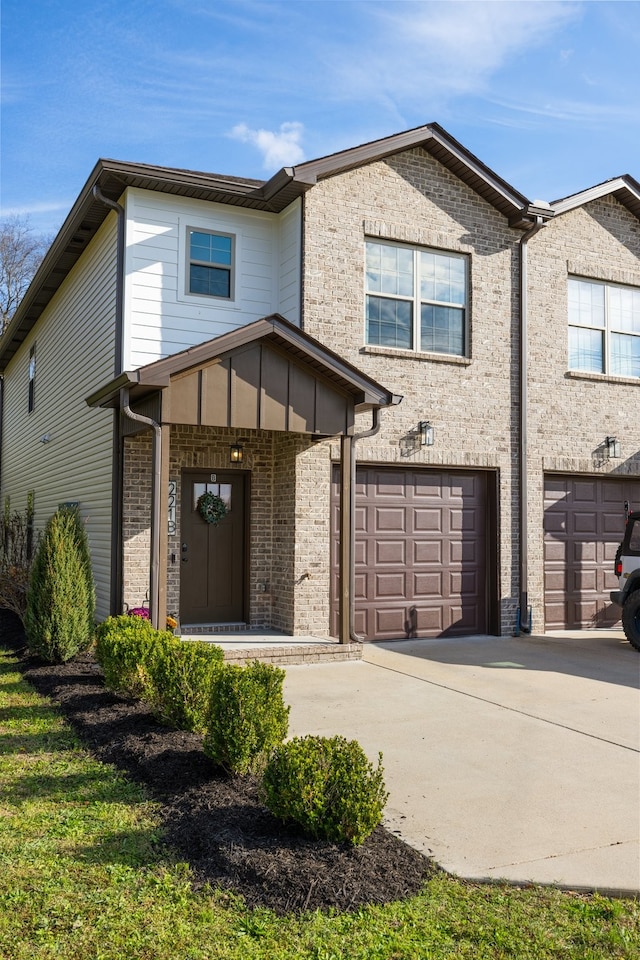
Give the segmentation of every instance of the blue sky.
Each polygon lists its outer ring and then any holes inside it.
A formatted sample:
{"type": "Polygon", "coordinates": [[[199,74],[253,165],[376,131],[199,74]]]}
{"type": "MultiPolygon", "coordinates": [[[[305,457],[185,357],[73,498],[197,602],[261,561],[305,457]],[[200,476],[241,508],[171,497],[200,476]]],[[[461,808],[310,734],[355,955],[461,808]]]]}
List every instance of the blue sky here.
{"type": "Polygon", "coordinates": [[[435,120],[529,199],[554,200],[625,172],[640,179],[640,2],[582,2],[363,0],[53,0],[2,0],[2,69],[1,214],[27,214],[35,231],[56,232],[99,156],[265,179],[278,169],[435,120]]]}

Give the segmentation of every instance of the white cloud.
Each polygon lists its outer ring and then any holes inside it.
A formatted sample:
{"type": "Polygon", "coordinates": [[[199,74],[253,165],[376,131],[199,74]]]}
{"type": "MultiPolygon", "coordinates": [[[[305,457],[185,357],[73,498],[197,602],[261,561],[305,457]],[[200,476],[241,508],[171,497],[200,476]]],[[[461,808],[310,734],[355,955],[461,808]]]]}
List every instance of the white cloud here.
{"type": "Polygon", "coordinates": [[[416,2],[391,4],[367,4],[370,17],[368,42],[360,56],[346,49],[333,51],[341,59],[339,83],[345,94],[376,95],[382,91],[395,99],[433,101],[434,96],[444,97],[479,93],[491,77],[519,55],[538,48],[550,39],[554,33],[581,14],[581,5],[573,2],[531,2],[527,0],[500,2],[481,0],[442,0],[434,2],[416,2]]]}
{"type": "Polygon", "coordinates": [[[303,124],[296,122],[287,122],[281,124],[278,132],[261,129],[257,130],[252,129],[243,123],[235,125],[229,135],[233,138],[254,145],[263,155],[263,167],[267,170],[274,171],[284,166],[292,166],[304,161],[304,153],[300,143],[303,131],[303,124]]]}

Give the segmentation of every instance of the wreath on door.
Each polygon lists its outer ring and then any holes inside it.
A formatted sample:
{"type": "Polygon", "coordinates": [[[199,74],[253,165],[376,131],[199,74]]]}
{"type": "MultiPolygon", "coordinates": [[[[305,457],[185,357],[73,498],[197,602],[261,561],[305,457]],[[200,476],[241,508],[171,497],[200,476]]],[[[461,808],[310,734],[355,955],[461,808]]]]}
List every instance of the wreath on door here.
{"type": "Polygon", "coordinates": [[[211,492],[205,492],[199,498],[197,502],[197,509],[201,517],[208,523],[216,525],[225,517],[228,511],[226,506],[221,497],[211,492]]]}

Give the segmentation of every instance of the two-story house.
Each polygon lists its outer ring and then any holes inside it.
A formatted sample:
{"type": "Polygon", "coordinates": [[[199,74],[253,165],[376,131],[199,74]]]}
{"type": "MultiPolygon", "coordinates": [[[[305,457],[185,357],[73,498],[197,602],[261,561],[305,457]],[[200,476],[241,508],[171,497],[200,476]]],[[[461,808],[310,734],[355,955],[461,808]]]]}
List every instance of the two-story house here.
{"type": "Polygon", "coordinates": [[[265,182],[111,161],[98,162],[0,343],[0,370],[3,374],[0,497],[19,509],[33,490],[38,524],[62,502],[78,502],[89,533],[101,617],[149,598],[157,622],[172,612],[185,625],[249,625],[296,633],[377,639],[483,633],[508,634],[521,626],[538,630],[612,623],[606,578],[623,523],[623,501],[640,504],[640,432],[630,414],[640,379],[640,186],[625,176],[553,204],[530,201],[434,123],[282,171],[265,182]],[[227,510],[220,523],[207,523],[198,508],[205,491],[220,496],[227,510]]]}

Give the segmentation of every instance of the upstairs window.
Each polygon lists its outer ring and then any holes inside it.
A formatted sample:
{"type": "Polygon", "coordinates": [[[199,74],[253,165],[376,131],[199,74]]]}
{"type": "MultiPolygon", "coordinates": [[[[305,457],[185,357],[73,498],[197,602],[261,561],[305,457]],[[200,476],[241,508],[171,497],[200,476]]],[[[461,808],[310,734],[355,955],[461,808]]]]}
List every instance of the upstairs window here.
{"type": "Polygon", "coordinates": [[[569,369],[628,377],[640,377],[640,289],[574,278],[568,280],[569,339],[569,369]]]}
{"type": "Polygon", "coordinates": [[[467,356],[467,260],[465,256],[385,242],[366,241],[366,344],[461,356],[467,356]]]}
{"type": "Polygon", "coordinates": [[[233,293],[234,239],[232,235],[217,233],[189,228],[188,233],[189,258],[188,293],[222,299],[232,299],[233,293]]]}
{"type": "Polygon", "coordinates": [[[28,376],[28,412],[30,413],[34,410],[35,402],[35,385],[36,363],[35,344],[33,344],[30,349],[29,355],[28,376]]]}

